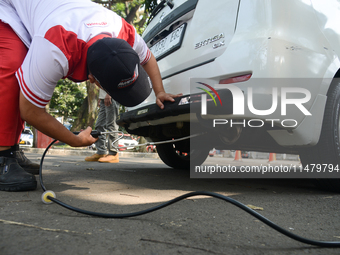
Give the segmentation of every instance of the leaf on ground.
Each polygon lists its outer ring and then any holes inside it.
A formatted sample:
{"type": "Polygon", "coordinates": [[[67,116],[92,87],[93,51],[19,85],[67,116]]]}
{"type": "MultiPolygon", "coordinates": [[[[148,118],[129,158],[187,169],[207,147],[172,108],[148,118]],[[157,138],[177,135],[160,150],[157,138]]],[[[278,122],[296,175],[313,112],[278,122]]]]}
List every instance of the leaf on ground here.
{"type": "Polygon", "coordinates": [[[259,210],[263,211],[264,209],[262,207],[258,207],[253,205],[248,205],[246,206],[254,210],[259,210]]]}

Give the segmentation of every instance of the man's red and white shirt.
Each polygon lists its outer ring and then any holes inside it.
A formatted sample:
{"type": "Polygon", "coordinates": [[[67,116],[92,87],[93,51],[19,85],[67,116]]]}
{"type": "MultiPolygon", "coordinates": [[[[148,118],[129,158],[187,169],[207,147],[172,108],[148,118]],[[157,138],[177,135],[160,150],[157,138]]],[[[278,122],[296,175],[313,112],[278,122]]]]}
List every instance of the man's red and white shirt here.
{"type": "Polygon", "coordinates": [[[22,65],[16,73],[22,93],[34,105],[41,108],[45,107],[51,98],[55,87],[58,81],[63,78],[68,78],[74,81],[79,82],[87,80],[87,69],[86,60],[88,47],[93,44],[96,40],[106,37],[118,38],[126,40],[138,54],[142,65],[147,64],[152,54],[143,40],[132,26],[115,13],[89,0],[0,0],[0,20],[9,24],[29,49],[22,65]]]}

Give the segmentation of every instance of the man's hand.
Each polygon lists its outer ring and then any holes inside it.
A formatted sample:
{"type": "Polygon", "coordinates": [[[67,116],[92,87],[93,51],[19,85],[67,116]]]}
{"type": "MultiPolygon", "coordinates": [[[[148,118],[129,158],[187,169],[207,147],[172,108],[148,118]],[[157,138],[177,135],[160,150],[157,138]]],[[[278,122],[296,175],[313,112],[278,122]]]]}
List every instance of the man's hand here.
{"type": "Polygon", "coordinates": [[[79,144],[80,145],[74,147],[88,146],[94,143],[94,142],[98,140],[98,138],[95,138],[91,136],[92,127],[87,127],[86,129],[80,132],[77,136],[79,144]]]}
{"type": "Polygon", "coordinates": [[[164,109],[164,105],[163,102],[166,101],[174,102],[175,100],[173,99],[181,96],[183,95],[181,94],[179,94],[175,95],[164,92],[159,92],[156,96],[156,104],[162,109],[164,109]]]}
{"type": "Polygon", "coordinates": [[[111,97],[109,94],[106,94],[104,101],[104,104],[106,107],[111,105],[112,104],[111,97]]]}

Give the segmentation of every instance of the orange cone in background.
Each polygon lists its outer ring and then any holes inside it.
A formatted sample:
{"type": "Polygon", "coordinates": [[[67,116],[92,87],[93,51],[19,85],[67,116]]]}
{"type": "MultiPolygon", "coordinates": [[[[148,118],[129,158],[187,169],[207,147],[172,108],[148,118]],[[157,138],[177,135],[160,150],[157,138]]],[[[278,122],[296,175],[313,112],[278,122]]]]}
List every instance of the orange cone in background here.
{"type": "Polygon", "coordinates": [[[269,156],[269,161],[267,162],[271,162],[276,161],[276,153],[270,153],[269,156]]]}
{"type": "Polygon", "coordinates": [[[234,161],[242,161],[241,151],[240,150],[236,150],[235,155],[234,161]]]}

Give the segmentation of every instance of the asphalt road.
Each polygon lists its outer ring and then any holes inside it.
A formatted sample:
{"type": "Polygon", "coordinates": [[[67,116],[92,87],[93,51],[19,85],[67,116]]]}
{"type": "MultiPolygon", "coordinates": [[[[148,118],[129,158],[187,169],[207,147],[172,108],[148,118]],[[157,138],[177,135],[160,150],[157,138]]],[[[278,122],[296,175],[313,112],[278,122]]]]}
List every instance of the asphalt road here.
{"type": "MultiPolygon", "coordinates": [[[[218,199],[202,196],[186,199],[156,212],[128,219],[110,219],[88,216],[71,211],[56,204],[46,205],[41,200],[42,190],[40,185],[36,191],[16,193],[0,192],[0,254],[146,254],[150,255],[165,254],[340,254],[340,249],[321,248],[300,243],[284,236],[235,206],[218,199]]],[[[339,215],[340,195],[320,190],[314,187],[311,180],[283,179],[191,179],[188,171],[175,170],[167,167],[159,159],[122,157],[119,164],[103,164],[84,161],[84,157],[74,156],[47,155],[44,165],[43,177],[46,188],[55,192],[58,199],[66,203],[83,209],[97,212],[118,214],[143,210],[191,191],[202,190],[215,192],[228,196],[254,208],[262,215],[295,234],[312,239],[340,241],[340,226],[339,215]]],[[[37,162],[41,154],[25,153],[29,158],[37,162]]],[[[218,159],[208,158],[210,163],[218,159]]]]}

